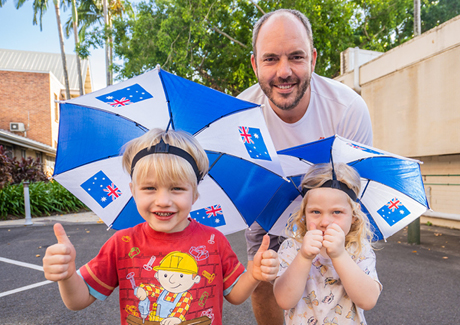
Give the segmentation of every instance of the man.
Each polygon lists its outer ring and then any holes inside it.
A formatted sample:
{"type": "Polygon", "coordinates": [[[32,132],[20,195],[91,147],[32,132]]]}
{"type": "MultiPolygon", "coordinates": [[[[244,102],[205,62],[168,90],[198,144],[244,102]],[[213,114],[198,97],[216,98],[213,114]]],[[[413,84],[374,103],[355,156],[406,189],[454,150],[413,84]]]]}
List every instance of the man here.
{"type": "MultiPolygon", "coordinates": [[[[294,10],[281,9],[264,15],[254,26],[253,35],[253,54],[251,58],[252,67],[258,79],[258,83],[241,93],[238,98],[264,105],[263,112],[276,149],[280,150],[325,138],[337,134],[360,143],[372,145],[372,130],[370,116],[366,105],[362,98],[348,87],[336,81],[319,76],[314,73],[317,56],[314,46],[310,23],[302,13],[294,10]]],[[[269,325],[283,325],[283,312],[275,302],[272,285],[266,282],[260,284],[251,297],[254,314],[258,324],[269,325]]],[[[252,265],[252,260],[266,232],[255,222],[245,233],[248,247],[248,270],[252,265]]],[[[283,238],[271,236],[270,248],[277,251],[283,238]]]]}

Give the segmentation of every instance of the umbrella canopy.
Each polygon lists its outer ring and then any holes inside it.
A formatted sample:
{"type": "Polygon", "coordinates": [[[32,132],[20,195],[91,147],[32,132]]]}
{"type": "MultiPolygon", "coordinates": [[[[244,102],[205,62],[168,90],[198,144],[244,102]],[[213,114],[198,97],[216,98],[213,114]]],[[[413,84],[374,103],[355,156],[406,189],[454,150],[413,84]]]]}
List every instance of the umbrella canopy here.
{"type": "MultiPolygon", "coordinates": [[[[243,176],[249,172],[258,177],[263,175],[278,182],[282,181],[283,172],[265,123],[261,109],[258,105],[240,100],[156,68],[142,75],[92,93],[61,103],[59,134],[54,178],[76,196],[100,217],[106,224],[115,229],[122,229],[133,226],[143,221],[137,210],[129,189],[130,177],[122,168],[120,153],[124,144],[154,128],[181,130],[192,133],[207,153],[210,161],[210,173],[200,184],[198,190],[202,193],[193,210],[203,209],[220,204],[226,218],[225,225],[215,224],[227,233],[240,230],[255,220],[257,207],[251,207],[231,186],[244,186],[243,176]],[[230,183],[226,166],[235,173],[230,177],[235,183],[230,183]],[[211,187],[214,197],[203,194],[210,191],[211,187]],[[223,197],[218,201],[215,196],[217,192],[223,197]]],[[[250,187],[240,191],[246,194],[250,187]]]]}
{"type": "Polygon", "coordinates": [[[416,219],[429,208],[424,189],[420,168],[420,162],[412,159],[406,158],[364,145],[335,135],[326,139],[287,149],[278,152],[285,173],[292,182],[282,184],[283,190],[279,190],[265,210],[260,215],[257,220],[262,227],[271,233],[285,236],[285,229],[289,216],[299,208],[302,198],[298,189],[303,176],[308,170],[311,165],[319,163],[340,162],[346,163],[357,170],[361,178],[361,191],[358,196],[363,211],[367,213],[375,235],[375,239],[386,239],[416,219]]]}

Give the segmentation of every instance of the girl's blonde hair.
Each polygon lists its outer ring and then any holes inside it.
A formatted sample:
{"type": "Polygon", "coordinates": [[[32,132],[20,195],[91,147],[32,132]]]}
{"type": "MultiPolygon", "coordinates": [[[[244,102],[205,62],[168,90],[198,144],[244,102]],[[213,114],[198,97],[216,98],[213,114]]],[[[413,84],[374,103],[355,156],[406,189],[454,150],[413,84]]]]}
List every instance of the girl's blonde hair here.
{"type": "MultiPolygon", "coordinates": [[[[352,224],[349,232],[345,238],[345,248],[356,257],[360,255],[363,247],[364,241],[371,241],[373,236],[367,216],[361,209],[360,203],[354,201],[347,195],[348,201],[352,209],[352,217],[356,218],[352,224]],[[351,247],[356,245],[351,252],[351,247]]],[[[332,163],[323,163],[311,166],[303,178],[300,186],[300,190],[307,189],[313,189],[321,187],[327,181],[332,180],[332,163]]],[[[308,191],[303,199],[299,210],[291,216],[288,223],[287,230],[291,237],[301,242],[307,231],[305,216],[305,211],[309,195],[308,191]]],[[[343,163],[334,163],[334,169],[337,180],[343,183],[353,191],[358,197],[361,185],[360,176],[354,168],[343,163]]]]}
{"type": "Polygon", "coordinates": [[[193,188],[195,198],[198,198],[197,185],[199,181],[190,163],[182,157],[173,154],[163,153],[150,154],[144,157],[137,162],[132,172],[132,163],[133,159],[138,152],[145,148],[149,148],[159,143],[162,138],[165,143],[179,148],[190,154],[196,163],[200,174],[204,177],[208,170],[209,162],[206,153],[196,139],[186,132],[172,130],[166,131],[157,128],[149,131],[140,137],[132,140],[125,145],[123,154],[122,163],[124,170],[130,174],[132,173],[132,182],[134,186],[140,180],[146,177],[148,173],[154,171],[156,180],[161,184],[172,184],[181,182],[185,182],[191,184],[193,188]]]}

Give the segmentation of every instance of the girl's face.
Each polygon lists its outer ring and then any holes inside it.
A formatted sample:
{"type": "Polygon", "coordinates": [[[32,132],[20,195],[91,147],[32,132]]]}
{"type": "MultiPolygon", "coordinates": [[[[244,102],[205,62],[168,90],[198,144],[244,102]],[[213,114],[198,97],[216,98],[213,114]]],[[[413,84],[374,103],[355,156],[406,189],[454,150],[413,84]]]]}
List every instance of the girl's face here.
{"type": "Polygon", "coordinates": [[[308,191],[307,199],[307,203],[305,207],[305,214],[307,230],[311,229],[311,224],[314,223],[318,229],[324,232],[330,224],[334,223],[340,226],[346,236],[350,230],[352,224],[356,218],[352,216],[352,209],[348,201],[348,195],[341,190],[330,188],[317,188],[308,191]]]}

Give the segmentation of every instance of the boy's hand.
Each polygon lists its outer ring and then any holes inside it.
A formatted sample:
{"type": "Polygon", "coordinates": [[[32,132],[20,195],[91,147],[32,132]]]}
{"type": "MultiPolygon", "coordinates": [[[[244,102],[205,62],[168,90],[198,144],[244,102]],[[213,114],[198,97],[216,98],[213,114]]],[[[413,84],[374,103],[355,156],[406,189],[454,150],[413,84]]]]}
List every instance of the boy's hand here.
{"type": "Polygon", "coordinates": [[[262,243],[258,251],[254,257],[252,274],[255,279],[261,281],[271,281],[275,279],[277,275],[279,268],[278,254],[274,250],[268,249],[270,242],[270,238],[268,235],[264,235],[262,243]]]}
{"type": "Polygon", "coordinates": [[[303,240],[301,249],[300,251],[302,256],[306,259],[312,260],[319,254],[321,249],[323,246],[323,235],[322,231],[316,228],[316,224],[310,222],[310,228],[305,235],[303,240]]]}
{"type": "Polygon", "coordinates": [[[324,238],[323,245],[326,249],[327,254],[330,258],[334,258],[338,257],[345,252],[345,234],[339,225],[332,223],[327,228],[324,234],[324,238]]]}
{"type": "Polygon", "coordinates": [[[67,236],[62,225],[57,222],[54,226],[54,232],[58,243],[47,248],[43,261],[43,267],[46,279],[53,281],[59,281],[69,279],[76,271],[75,260],[76,252],[74,247],[67,236]]]}

